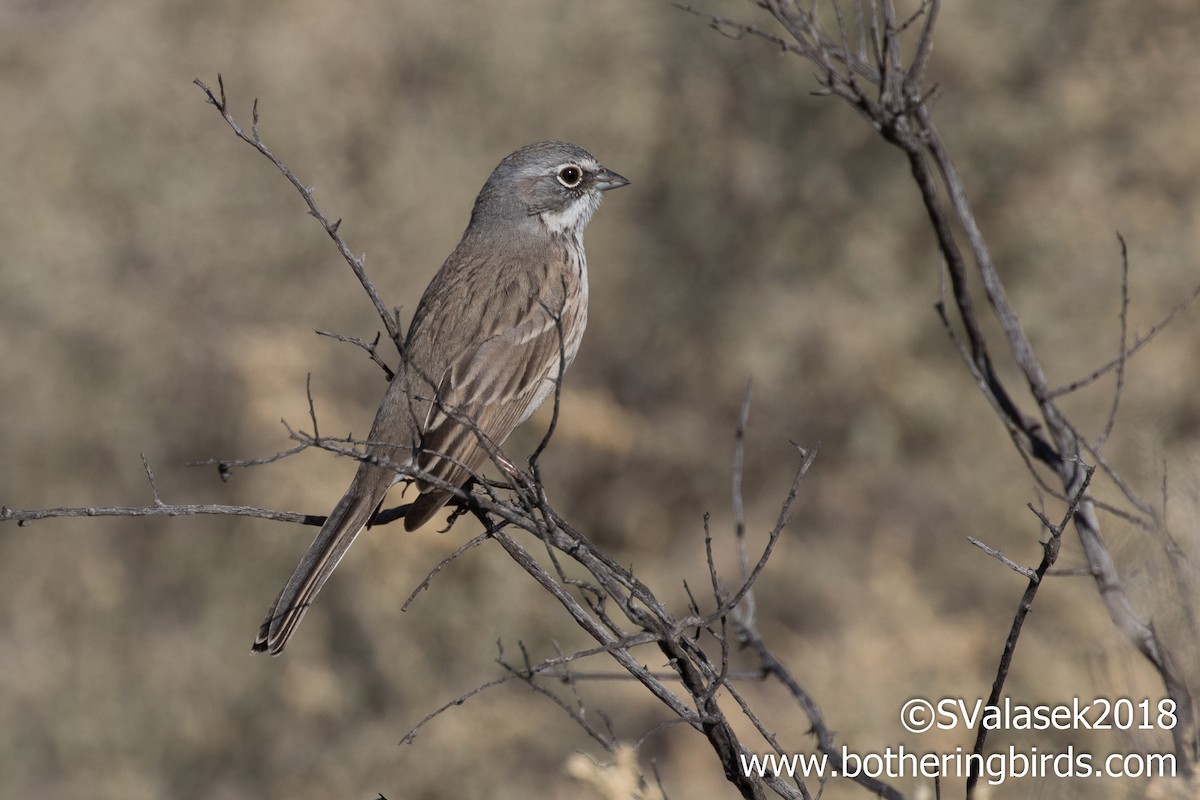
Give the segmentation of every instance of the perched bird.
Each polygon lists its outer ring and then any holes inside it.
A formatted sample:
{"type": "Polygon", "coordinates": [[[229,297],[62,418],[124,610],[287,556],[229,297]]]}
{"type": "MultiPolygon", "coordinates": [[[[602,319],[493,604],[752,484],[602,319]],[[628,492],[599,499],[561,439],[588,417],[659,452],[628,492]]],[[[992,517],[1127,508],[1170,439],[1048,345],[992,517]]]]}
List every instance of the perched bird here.
{"type": "Polygon", "coordinates": [[[583,232],[605,191],[626,185],[629,180],[603,167],[588,151],[567,142],[549,141],[524,146],[501,161],[480,191],[463,237],[426,289],[411,320],[400,364],[380,404],[358,472],[269,610],[252,648],[254,652],[280,653],[320,589],[406,468],[437,480],[416,480],[419,493],[405,516],[405,528],[411,531],[429,520],[472,475],[521,422],[533,414],[554,389],[561,370],[574,360],[586,325],[588,289],[583,232]]]}

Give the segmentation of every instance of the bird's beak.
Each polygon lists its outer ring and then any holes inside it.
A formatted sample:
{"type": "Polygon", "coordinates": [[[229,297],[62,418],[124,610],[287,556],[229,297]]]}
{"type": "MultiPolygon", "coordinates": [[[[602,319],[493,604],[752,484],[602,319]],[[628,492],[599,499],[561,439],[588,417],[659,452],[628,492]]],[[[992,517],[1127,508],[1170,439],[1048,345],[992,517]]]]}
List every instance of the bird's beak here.
{"type": "Polygon", "coordinates": [[[619,188],[630,183],[628,179],[612,171],[602,167],[596,174],[594,186],[601,191],[606,191],[612,189],[619,188]]]}

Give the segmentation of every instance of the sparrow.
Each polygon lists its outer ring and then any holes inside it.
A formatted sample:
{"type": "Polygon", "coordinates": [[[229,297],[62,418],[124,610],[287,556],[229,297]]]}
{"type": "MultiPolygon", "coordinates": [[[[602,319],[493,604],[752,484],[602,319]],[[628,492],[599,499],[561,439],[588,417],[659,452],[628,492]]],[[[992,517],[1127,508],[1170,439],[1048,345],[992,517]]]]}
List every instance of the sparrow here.
{"type": "Polygon", "coordinates": [[[603,166],[584,148],[562,141],[544,141],[525,146],[502,159],[479,192],[463,237],[428,285],[411,320],[399,365],[379,406],[357,473],[267,613],[251,650],[279,655],[315,597],[360,532],[368,525],[392,485],[415,474],[418,493],[403,520],[408,532],[425,524],[501,445],[550,396],[577,353],[587,321],[588,282],[583,234],[605,191],[627,185],[629,180],[603,166]]]}

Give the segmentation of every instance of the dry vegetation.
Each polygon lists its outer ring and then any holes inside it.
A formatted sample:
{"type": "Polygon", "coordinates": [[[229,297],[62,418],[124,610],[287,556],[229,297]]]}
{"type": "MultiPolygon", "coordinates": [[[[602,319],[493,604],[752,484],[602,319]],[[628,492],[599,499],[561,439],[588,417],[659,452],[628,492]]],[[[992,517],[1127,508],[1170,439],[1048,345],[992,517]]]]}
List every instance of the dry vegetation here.
{"type": "MultiPolygon", "coordinates": [[[[148,502],[139,451],[153,463],[166,501],[242,503],[324,514],[346,485],[354,464],[316,453],[221,480],[185,461],[263,455],[287,445],[280,418],[305,423],[307,372],[325,431],[365,433],[383,385],[378,369],[354,349],[311,334],[312,327],[371,338],[379,321],[328,241],[273,169],[230,135],[190,81],[224,73],[236,114],[259,97],[265,138],[310,185],[390,302],[409,308],[462,229],[475,191],[500,155],[538,137],[576,140],[635,183],[608,201],[588,231],[593,296],[588,335],[565,388],[559,430],[542,466],[557,510],[682,609],[682,581],[706,586],[702,512],[718,534],[729,530],[733,432],[746,379],[755,381],[744,480],[749,528],[759,539],[772,524],[795,465],[790,440],[822,448],[757,596],[760,626],[852,749],[970,747],[970,731],[908,736],[896,716],[911,695],[985,697],[1024,580],[965,542],[971,534],[1025,565],[1039,561],[1038,492],[936,319],[938,256],[906,164],[845,106],[815,96],[809,69],[757,42],[727,40],[667,4],[642,0],[460,4],[404,0],[346,8],[331,3],[14,4],[0,12],[0,213],[1,505],[24,507],[148,502]]],[[[479,695],[396,745],[429,710],[498,675],[496,640],[513,660],[520,640],[539,657],[589,644],[555,605],[494,546],[478,547],[454,562],[404,614],[398,607],[433,565],[477,531],[466,519],[447,535],[378,529],[357,544],[280,660],[249,656],[258,619],[312,530],[249,519],[52,520],[0,531],[0,777],[0,796],[119,798],[616,796],[620,782],[574,752],[611,762],[562,712],[515,682],[479,695]]],[[[1199,9],[1184,0],[1076,4],[969,1],[944,8],[932,68],[940,127],[962,170],[1010,295],[1055,385],[1085,374],[1117,351],[1121,230],[1131,246],[1131,329],[1145,330],[1196,284],[1200,229],[1199,9]]],[[[1193,311],[1132,360],[1109,457],[1144,496],[1155,497],[1168,469],[1172,529],[1194,556],[1200,537],[1200,382],[1193,311]]],[[[1110,623],[1088,578],[1049,580],[1026,627],[1007,689],[1019,701],[1162,696],[1162,682],[1110,623]]],[[[645,772],[654,761],[670,797],[735,796],[700,737],[679,725],[647,737],[637,757],[645,772]]],[[[1179,623],[1142,532],[1106,517],[1106,533],[1137,606],[1163,627],[1179,623]]],[[[634,684],[604,682],[584,686],[589,713],[605,712],[620,736],[634,741],[666,718],[634,684]]],[[[1179,788],[1118,782],[1012,782],[992,797],[1122,797],[1179,788]]],[[[1093,735],[1012,737],[1043,749],[1164,750],[1167,737],[1093,735]]],[[[782,741],[806,742],[807,722],[776,688],[746,684],[754,703],[788,710],[770,722],[782,741]]],[[[1112,380],[1063,402],[1094,433],[1105,425],[1112,380]]],[[[1083,564],[1076,540],[1066,537],[1059,567],[1083,564]]],[[[532,422],[510,450],[530,449],[541,434],[532,422]]],[[[830,784],[825,797],[865,797],[851,784],[830,784]]],[[[733,575],[733,547],[722,538],[717,561],[733,575]]],[[[746,4],[713,0],[712,11],[744,15],[746,4]]],[[[930,787],[897,783],[914,798],[930,787]]]]}

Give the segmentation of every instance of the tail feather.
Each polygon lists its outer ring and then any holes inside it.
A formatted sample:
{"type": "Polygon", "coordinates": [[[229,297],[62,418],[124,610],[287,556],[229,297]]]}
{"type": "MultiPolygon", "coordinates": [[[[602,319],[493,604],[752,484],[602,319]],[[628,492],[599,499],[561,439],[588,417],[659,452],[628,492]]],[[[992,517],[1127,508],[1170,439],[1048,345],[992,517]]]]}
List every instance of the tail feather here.
{"type": "Polygon", "coordinates": [[[315,597],[357,536],[370,520],[382,502],[391,483],[392,472],[364,465],[347,492],[337,504],[266,615],[252,648],[252,652],[266,652],[276,656],[281,652],[315,597]]]}
{"type": "Polygon", "coordinates": [[[434,489],[428,489],[415,498],[404,518],[404,526],[407,532],[415,530],[429,521],[448,501],[452,496],[451,492],[434,489]]]}

